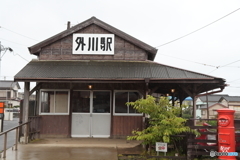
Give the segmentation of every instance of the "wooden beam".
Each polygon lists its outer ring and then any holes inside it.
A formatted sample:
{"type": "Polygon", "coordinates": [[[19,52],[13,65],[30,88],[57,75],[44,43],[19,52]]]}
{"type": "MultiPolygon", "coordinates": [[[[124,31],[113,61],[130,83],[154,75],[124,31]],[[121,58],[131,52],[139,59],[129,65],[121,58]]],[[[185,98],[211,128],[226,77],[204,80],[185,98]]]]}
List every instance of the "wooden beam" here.
{"type": "Polygon", "coordinates": [[[187,88],[187,87],[183,85],[179,85],[180,88],[190,96],[192,97],[192,92],[188,89],[187,88]]]}
{"type": "Polygon", "coordinates": [[[42,83],[39,83],[29,92],[29,96],[33,94],[32,93],[36,91],[36,90],[40,88],[42,83]]]}

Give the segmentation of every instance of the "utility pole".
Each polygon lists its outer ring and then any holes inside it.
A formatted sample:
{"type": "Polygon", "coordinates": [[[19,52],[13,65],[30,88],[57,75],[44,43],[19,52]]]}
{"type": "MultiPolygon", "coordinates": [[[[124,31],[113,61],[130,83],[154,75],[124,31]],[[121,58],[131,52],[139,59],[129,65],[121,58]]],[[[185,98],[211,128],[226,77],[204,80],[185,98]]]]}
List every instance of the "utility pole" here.
{"type": "Polygon", "coordinates": [[[1,40],[0,42],[0,80],[1,78],[1,60],[2,58],[1,53],[2,49],[1,40]]]}
{"type": "Polygon", "coordinates": [[[0,42],[0,80],[1,78],[1,64],[2,58],[8,49],[11,53],[13,50],[9,47],[5,48],[5,47],[1,45],[1,40],[0,42]],[[1,51],[4,51],[3,55],[1,55],[1,51]]]}

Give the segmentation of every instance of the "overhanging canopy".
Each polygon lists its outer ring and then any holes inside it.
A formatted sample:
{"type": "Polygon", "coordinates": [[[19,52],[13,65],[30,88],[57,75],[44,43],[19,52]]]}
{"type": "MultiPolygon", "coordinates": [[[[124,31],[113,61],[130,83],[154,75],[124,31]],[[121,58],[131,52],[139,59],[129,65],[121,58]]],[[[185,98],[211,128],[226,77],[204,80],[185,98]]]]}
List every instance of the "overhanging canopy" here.
{"type": "Polygon", "coordinates": [[[149,61],[91,61],[87,60],[85,61],[31,61],[20,71],[14,77],[15,81],[65,81],[71,81],[94,80],[104,80],[113,81],[117,80],[124,81],[122,80],[129,81],[135,80],[136,81],[141,81],[147,79],[151,81],[183,81],[185,84],[188,81],[205,81],[209,83],[213,83],[224,84],[225,80],[223,79],[210,76],[194,72],[173,67],[149,61]]]}

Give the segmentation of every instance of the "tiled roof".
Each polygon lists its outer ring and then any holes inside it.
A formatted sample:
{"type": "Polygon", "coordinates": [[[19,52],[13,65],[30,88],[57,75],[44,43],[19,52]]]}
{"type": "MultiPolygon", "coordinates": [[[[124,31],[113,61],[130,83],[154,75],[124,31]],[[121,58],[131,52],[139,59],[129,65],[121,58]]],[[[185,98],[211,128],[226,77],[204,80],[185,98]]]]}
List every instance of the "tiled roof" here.
{"type": "Polygon", "coordinates": [[[34,80],[39,79],[43,79],[47,80],[54,79],[79,80],[90,80],[94,79],[105,80],[144,80],[145,78],[149,78],[152,80],[207,80],[213,80],[215,79],[225,82],[223,79],[210,76],[177,68],[157,63],[150,61],[104,61],[91,61],[88,60],[84,61],[32,61],[27,64],[20,72],[15,75],[14,79],[18,81],[19,80],[25,80],[30,79],[34,80]]]}
{"type": "Polygon", "coordinates": [[[214,95],[202,96],[198,98],[202,100],[201,101],[205,102],[205,100],[206,102],[208,97],[208,101],[211,102],[217,102],[221,99],[219,98],[225,97],[229,97],[229,95],[225,94],[212,94],[214,95]]]}
{"type": "Polygon", "coordinates": [[[11,89],[17,85],[18,89],[20,89],[20,87],[18,83],[18,82],[11,81],[7,80],[6,81],[4,80],[2,81],[1,79],[0,84],[0,89],[11,89]]]}
{"type": "Polygon", "coordinates": [[[223,97],[229,102],[240,102],[240,96],[230,96],[228,97],[223,97]]]}

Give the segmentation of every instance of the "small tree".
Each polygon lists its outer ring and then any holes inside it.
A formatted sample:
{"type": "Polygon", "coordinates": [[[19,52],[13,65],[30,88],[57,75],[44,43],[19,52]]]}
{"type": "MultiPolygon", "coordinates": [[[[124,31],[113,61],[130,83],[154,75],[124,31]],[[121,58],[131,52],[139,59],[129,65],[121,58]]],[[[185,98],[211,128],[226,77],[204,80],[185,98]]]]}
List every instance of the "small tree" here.
{"type": "Polygon", "coordinates": [[[129,135],[128,140],[142,140],[143,144],[147,144],[150,145],[155,144],[155,142],[175,143],[176,138],[175,140],[172,136],[173,135],[177,135],[184,132],[190,132],[195,134],[198,135],[198,131],[192,130],[187,126],[185,125],[186,119],[179,117],[178,117],[180,113],[181,112],[180,107],[176,107],[172,106],[167,97],[161,97],[157,102],[155,98],[151,96],[147,96],[147,98],[145,99],[140,99],[134,102],[128,102],[127,105],[132,105],[138,112],[147,114],[150,118],[149,122],[149,126],[145,129],[141,131],[137,131],[135,130],[132,132],[134,136],[130,136],[129,135]]]}

